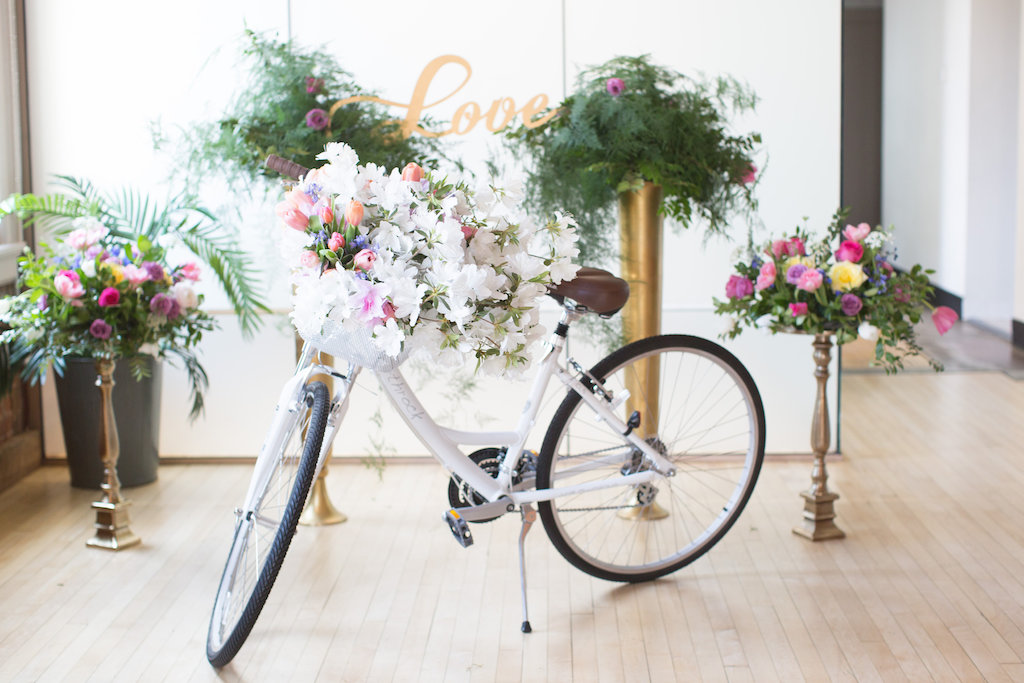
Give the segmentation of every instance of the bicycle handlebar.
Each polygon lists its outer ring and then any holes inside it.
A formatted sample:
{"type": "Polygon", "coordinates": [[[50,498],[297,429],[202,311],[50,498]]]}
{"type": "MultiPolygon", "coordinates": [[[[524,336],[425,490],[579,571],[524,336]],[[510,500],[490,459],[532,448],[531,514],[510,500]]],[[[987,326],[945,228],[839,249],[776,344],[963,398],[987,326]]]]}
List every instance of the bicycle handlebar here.
{"type": "Polygon", "coordinates": [[[265,162],[266,167],[283,175],[297,180],[308,173],[310,171],[306,167],[274,154],[270,154],[267,158],[265,162]]]}

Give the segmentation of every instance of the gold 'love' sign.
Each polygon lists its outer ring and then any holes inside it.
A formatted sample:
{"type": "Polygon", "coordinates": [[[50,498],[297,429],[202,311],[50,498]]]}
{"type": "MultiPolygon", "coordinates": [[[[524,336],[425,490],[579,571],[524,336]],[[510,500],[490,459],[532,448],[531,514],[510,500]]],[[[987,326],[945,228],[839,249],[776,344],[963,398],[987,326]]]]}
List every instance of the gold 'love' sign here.
{"type": "Polygon", "coordinates": [[[446,130],[437,132],[424,129],[419,122],[424,111],[449,99],[466,85],[472,73],[469,63],[463,58],[453,55],[443,55],[434,59],[424,68],[415,86],[411,100],[407,104],[371,96],[355,96],[335,101],[328,113],[330,118],[341,107],[354,102],[370,101],[407,110],[405,118],[398,121],[402,135],[407,137],[415,133],[430,137],[438,137],[451,134],[466,135],[483,120],[488,131],[496,132],[507,126],[519,114],[525,126],[532,128],[542,125],[555,116],[556,112],[552,111],[539,116],[548,106],[548,97],[544,94],[536,94],[521,108],[517,109],[515,102],[511,97],[496,98],[485,113],[477,102],[468,101],[459,106],[453,115],[451,127],[446,130]],[[426,98],[430,84],[442,67],[449,64],[455,64],[464,68],[465,76],[461,84],[445,96],[428,104],[426,98]]]}

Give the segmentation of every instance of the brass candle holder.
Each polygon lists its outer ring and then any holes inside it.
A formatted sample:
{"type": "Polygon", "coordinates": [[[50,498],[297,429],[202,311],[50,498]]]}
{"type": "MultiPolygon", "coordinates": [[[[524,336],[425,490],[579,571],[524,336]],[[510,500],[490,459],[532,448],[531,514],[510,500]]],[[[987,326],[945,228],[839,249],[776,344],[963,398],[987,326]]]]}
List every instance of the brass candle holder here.
{"type": "Polygon", "coordinates": [[[800,495],[805,499],[802,524],[793,528],[793,533],[815,541],[841,538],[846,535],[834,522],[835,515],[834,502],[839,498],[838,494],[829,491],[827,485],[828,477],[825,458],[830,442],[830,424],[826,390],[833,342],[829,333],[815,334],[813,342],[815,370],[814,374],[817,381],[817,390],[811,429],[811,446],[814,453],[814,463],[811,475],[811,487],[800,495]]]}
{"type": "Polygon", "coordinates": [[[111,396],[115,363],[114,359],[98,359],[96,363],[97,377],[96,385],[100,388],[101,402],[100,429],[100,455],[104,468],[104,476],[101,484],[102,498],[91,504],[96,513],[95,535],[87,541],[87,546],[117,551],[139,544],[141,540],[130,528],[129,501],[122,499],[120,492],[120,484],[117,473],[117,462],[119,458],[119,441],[111,396]]]}

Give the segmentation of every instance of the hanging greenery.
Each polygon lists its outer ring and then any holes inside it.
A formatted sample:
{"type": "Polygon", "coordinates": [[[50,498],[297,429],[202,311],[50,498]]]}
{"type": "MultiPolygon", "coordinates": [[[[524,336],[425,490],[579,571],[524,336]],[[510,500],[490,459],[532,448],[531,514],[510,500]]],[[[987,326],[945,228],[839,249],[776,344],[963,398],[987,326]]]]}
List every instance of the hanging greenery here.
{"type": "Polygon", "coordinates": [[[575,91],[558,106],[558,115],[545,125],[533,129],[522,125],[506,132],[505,139],[513,151],[527,157],[529,169],[529,199],[535,211],[568,210],[579,222],[582,263],[602,263],[618,250],[610,238],[616,234],[614,210],[618,193],[640,188],[646,180],[663,186],[665,214],[686,227],[699,219],[709,234],[726,232],[730,216],[757,208],[751,190],[757,176],[752,157],[761,137],[756,133],[732,135],[727,114],[753,110],[757,97],[735,79],[724,77],[702,82],[650,63],[647,55],[638,57],[618,57],[580,73],[575,91]]]}

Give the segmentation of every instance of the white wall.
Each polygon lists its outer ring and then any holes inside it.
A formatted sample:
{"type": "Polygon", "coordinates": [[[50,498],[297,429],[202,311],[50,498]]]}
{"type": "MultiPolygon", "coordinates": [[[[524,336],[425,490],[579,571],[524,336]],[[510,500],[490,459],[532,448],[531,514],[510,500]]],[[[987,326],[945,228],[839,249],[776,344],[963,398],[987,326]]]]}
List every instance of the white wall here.
{"type": "MultiPolygon", "coordinates": [[[[762,99],[756,113],[737,123],[739,130],[756,129],[764,135],[760,215],[773,233],[790,229],[808,216],[810,226],[823,226],[839,203],[840,3],[815,0],[635,2],[626,10],[611,1],[565,0],[565,26],[560,3],[530,0],[512,10],[489,3],[460,4],[457,12],[409,0],[395,0],[384,18],[378,5],[327,2],[292,3],[292,37],[307,45],[325,44],[359,80],[389,98],[406,102],[424,65],[439,54],[457,54],[474,68],[469,85],[430,113],[444,119],[467,99],[483,103],[508,95],[520,103],[540,92],[560,100],[564,76],[571,83],[578,68],[619,54],[651,52],[655,60],[685,72],[728,73],[749,82],[762,99]]],[[[156,9],[137,2],[107,2],[102,8],[69,0],[41,0],[30,7],[29,22],[36,188],[53,172],[85,174],[104,184],[130,181],[158,188],[166,165],[149,146],[148,123],[158,115],[170,123],[216,117],[235,84],[229,57],[244,24],[257,30],[276,28],[283,38],[287,27],[286,0],[210,4],[191,0],[156,9]]],[[[242,342],[228,320],[202,351],[212,384],[206,419],[190,426],[184,419],[184,381],[172,371],[165,373],[163,455],[244,455],[256,453],[269,407],[291,364],[289,335],[274,324],[254,342],[242,342]]],[[[770,452],[807,452],[814,389],[810,339],[749,333],[728,345],[752,371],[767,405],[770,452]]],[[[665,330],[716,337],[723,324],[710,312],[711,296],[723,296],[734,245],[719,242],[703,247],[698,231],[682,234],[672,228],[666,241],[665,330]]],[[[526,389],[485,386],[469,402],[455,403],[456,423],[478,424],[483,406],[503,417],[526,389]]],[[[467,159],[481,159],[492,141],[482,128],[460,141],[467,159]]],[[[51,455],[63,452],[52,397],[46,407],[47,449],[51,455]]],[[[348,424],[365,425],[383,400],[371,394],[354,407],[348,424]]],[[[373,446],[361,429],[346,436],[335,452],[361,454],[373,446]]],[[[386,435],[396,452],[423,452],[401,426],[386,435]]],[[[462,76],[456,72],[439,78],[432,93],[446,94],[462,76]]],[[[270,223],[246,224],[257,242],[270,223]]]]}

